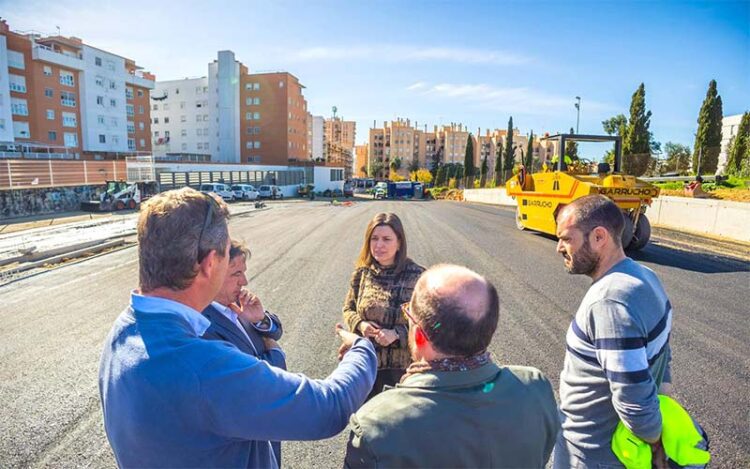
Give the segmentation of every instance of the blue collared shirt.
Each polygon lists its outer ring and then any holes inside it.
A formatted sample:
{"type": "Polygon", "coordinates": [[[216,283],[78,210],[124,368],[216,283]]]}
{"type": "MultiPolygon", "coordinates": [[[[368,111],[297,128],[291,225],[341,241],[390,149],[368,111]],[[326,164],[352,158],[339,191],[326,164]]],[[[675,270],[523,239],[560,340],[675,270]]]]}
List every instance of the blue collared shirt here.
{"type": "Polygon", "coordinates": [[[188,306],[173,300],[154,296],[146,296],[139,294],[134,289],[131,293],[131,300],[130,305],[132,309],[144,313],[162,313],[167,312],[176,314],[189,323],[191,329],[195,332],[196,336],[202,336],[211,324],[209,320],[197,311],[188,306]]]}

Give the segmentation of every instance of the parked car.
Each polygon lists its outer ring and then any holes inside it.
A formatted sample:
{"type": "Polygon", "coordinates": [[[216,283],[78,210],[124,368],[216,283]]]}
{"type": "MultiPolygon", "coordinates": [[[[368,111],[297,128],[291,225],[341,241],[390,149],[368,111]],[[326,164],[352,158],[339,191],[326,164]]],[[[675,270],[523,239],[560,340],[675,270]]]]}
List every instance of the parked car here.
{"type": "Polygon", "coordinates": [[[253,185],[247,184],[238,184],[232,186],[232,190],[236,198],[240,200],[255,200],[259,198],[259,194],[253,185]]]}
{"type": "Polygon", "coordinates": [[[279,199],[283,198],[283,194],[280,187],[275,185],[262,185],[258,190],[260,198],[279,199]]]}
{"type": "Polygon", "coordinates": [[[209,184],[202,184],[200,187],[200,192],[207,193],[214,193],[220,196],[223,200],[228,201],[233,201],[237,199],[234,193],[231,189],[229,185],[221,183],[211,183],[209,184]]]}
{"type": "Polygon", "coordinates": [[[378,199],[383,199],[387,198],[388,194],[388,182],[378,182],[375,187],[373,193],[373,198],[378,199]]]}

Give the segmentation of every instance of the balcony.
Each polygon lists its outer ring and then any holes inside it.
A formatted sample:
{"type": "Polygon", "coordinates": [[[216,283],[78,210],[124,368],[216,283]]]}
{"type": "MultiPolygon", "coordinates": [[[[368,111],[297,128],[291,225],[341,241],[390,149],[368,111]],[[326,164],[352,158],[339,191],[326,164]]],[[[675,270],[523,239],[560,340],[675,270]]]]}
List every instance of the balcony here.
{"type": "Polygon", "coordinates": [[[84,61],[79,57],[68,55],[58,52],[47,46],[39,44],[35,44],[32,48],[32,59],[43,61],[74,69],[81,71],[85,69],[84,61]]]}
{"type": "Polygon", "coordinates": [[[129,84],[149,89],[154,89],[155,84],[155,80],[153,75],[148,74],[138,71],[134,73],[129,73],[126,78],[126,82],[129,84]]]}

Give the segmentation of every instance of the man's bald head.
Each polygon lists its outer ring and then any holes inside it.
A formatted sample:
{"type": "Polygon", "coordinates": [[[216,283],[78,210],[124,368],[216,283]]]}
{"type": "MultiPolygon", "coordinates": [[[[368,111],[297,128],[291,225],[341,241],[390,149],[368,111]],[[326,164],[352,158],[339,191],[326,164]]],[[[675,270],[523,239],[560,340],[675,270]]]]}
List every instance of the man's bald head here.
{"type": "Polygon", "coordinates": [[[434,348],[441,353],[458,356],[470,356],[486,350],[490,343],[497,326],[499,314],[499,302],[496,288],[482,276],[464,267],[446,264],[433,267],[424,272],[416,284],[412,300],[412,311],[434,348]]]}

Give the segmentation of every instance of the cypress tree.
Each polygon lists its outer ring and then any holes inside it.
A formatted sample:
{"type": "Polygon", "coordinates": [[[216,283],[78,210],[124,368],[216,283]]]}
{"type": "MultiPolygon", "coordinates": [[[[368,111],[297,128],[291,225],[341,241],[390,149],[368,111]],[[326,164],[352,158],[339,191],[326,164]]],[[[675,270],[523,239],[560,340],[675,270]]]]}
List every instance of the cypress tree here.
{"type": "Polygon", "coordinates": [[[626,173],[636,176],[640,176],[645,173],[649,166],[651,161],[651,132],[649,131],[651,112],[646,110],[645,99],[645,87],[642,82],[632,97],[630,109],[630,116],[627,133],[624,139],[623,146],[623,160],[626,173]]]}
{"type": "Polygon", "coordinates": [[[446,184],[446,169],[445,165],[440,165],[437,170],[436,173],[435,186],[439,187],[441,186],[445,186],[446,184]]]}
{"type": "Polygon", "coordinates": [[[515,148],[513,144],[513,120],[511,115],[509,120],[506,141],[503,165],[502,182],[503,183],[511,176],[515,161],[515,148]]]}
{"type": "Polygon", "coordinates": [[[729,146],[725,172],[729,175],[741,176],[743,165],[750,161],[750,112],[745,112],[742,117],[737,134],[733,138],[729,146]]]}
{"type": "Polygon", "coordinates": [[[713,174],[717,170],[722,134],[722,123],[723,113],[721,97],[718,94],[716,80],[711,80],[697,120],[698,126],[693,154],[692,167],[694,172],[699,171],[704,174],[713,174]]]}
{"type": "Polygon", "coordinates": [[[504,181],[502,181],[502,168],[503,148],[502,139],[498,138],[496,149],[496,157],[494,169],[495,175],[495,185],[497,186],[501,185],[504,181]]]}
{"type": "Polygon", "coordinates": [[[473,141],[472,134],[469,134],[467,139],[464,164],[466,180],[465,179],[464,186],[467,188],[473,188],[473,184],[475,172],[474,161],[474,156],[473,141]]]}
{"type": "Polygon", "coordinates": [[[527,146],[526,155],[526,161],[525,165],[526,169],[529,173],[533,173],[533,143],[534,135],[532,130],[529,137],[527,146]]]}
{"type": "Polygon", "coordinates": [[[481,167],[480,170],[480,187],[484,188],[486,184],[488,169],[489,171],[488,162],[488,155],[485,155],[482,161],[481,167]]]}

